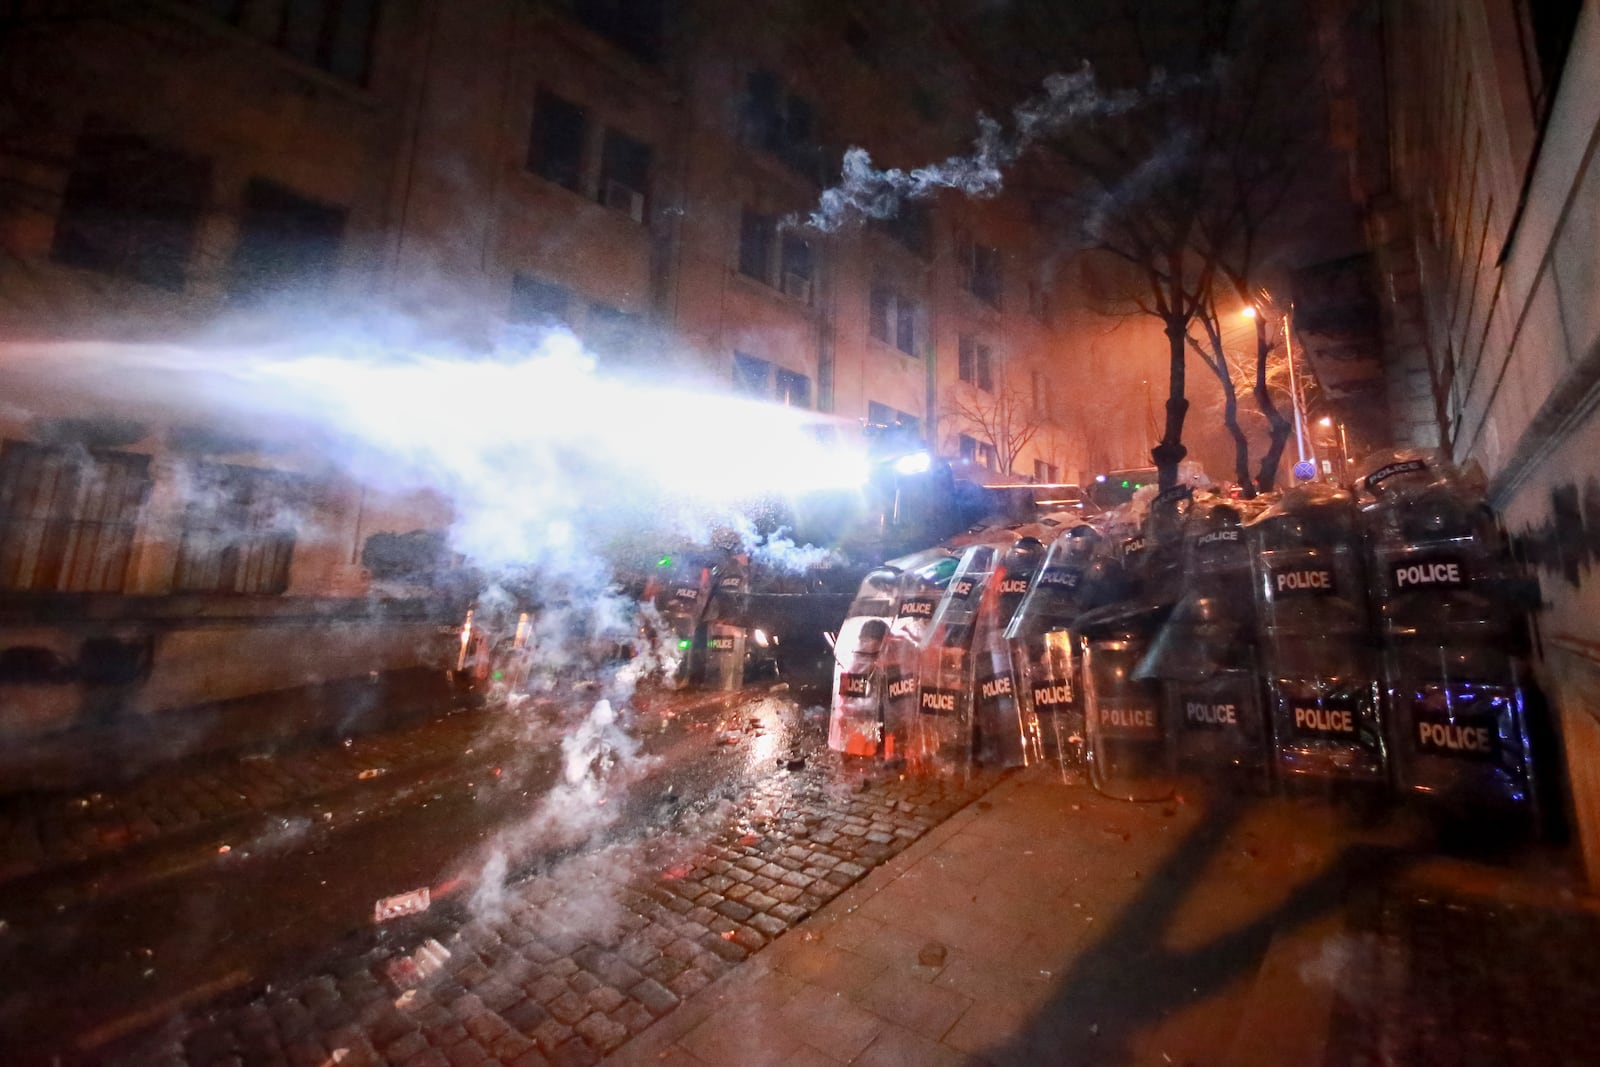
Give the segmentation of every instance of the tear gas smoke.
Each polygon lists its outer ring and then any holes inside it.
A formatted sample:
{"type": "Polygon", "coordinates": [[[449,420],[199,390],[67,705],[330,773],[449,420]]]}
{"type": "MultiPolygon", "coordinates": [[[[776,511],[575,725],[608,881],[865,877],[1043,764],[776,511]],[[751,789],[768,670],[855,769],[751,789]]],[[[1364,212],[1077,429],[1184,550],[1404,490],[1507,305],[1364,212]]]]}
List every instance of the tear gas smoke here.
{"type": "MultiPolygon", "coordinates": [[[[1042,92],[1014,108],[1010,130],[989,115],[978,115],[978,132],[971,153],[909,170],[876,168],[867,150],[853,145],[844,154],[840,183],[824,191],[817,206],[803,222],[824,234],[836,232],[863,219],[885,220],[897,215],[904,201],[923,199],[942,189],[953,189],[971,197],[986,198],[997,195],[1003,186],[1004,172],[1040,141],[1061,134],[1078,124],[1120,116],[1139,106],[1185,92],[1218,75],[1221,61],[1208,74],[1174,79],[1158,68],[1142,89],[1102,90],[1091,65],[1086,60],[1076,72],[1052,74],[1043,80],[1042,92]]],[[[1188,140],[1180,137],[1157,153],[1150,172],[1169,169],[1175,152],[1188,140]]]]}
{"type": "MultiPolygon", "coordinates": [[[[987,115],[978,115],[978,133],[971,153],[910,170],[875,168],[866,149],[852,147],[844,154],[841,183],[826,190],[806,222],[822,232],[833,232],[862,217],[881,220],[896,216],[904,200],[924,198],[941,189],[955,189],[969,196],[984,198],[996,195],[1002,187],[1004,170],[1014,164],[1037,140],[1058,134],[1077,122],[1119,115],[1136,106],[1146,95],[1130,90],[1106,92],[1100,88],[1092,68],[1086,61],[1077,72],[1053,74],[1045,79],[1042,93],[1014,109],[1011,130],[987,115]]],[[[1149,90],[1164,90],[1167,79],[1153,79],[1149,90]]]]}

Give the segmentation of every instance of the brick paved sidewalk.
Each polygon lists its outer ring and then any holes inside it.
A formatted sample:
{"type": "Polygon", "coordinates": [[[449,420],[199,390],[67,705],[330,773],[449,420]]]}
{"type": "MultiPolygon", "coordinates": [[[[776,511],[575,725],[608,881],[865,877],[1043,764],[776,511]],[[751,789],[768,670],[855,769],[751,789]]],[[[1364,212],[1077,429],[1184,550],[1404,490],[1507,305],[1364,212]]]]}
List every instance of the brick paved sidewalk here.
{"type": "Polygon", "coordinates": [[[592,1064],[769,943],[987,789],[993,779],[872,778],[830,755],[811,758],[803,769],[770,773],[742,794],[693,813],[675,831],[604,848],[510,887],[475,910],[435,909],[404,948],[380,948],[340,960],[235,1007],[171,1020],[157,1036],[94,1054],[121,1062],[171,1064],[473,1064],[485,1062],[592,1064]]]}
{"type": "Polygon", "coordinates": [[[1035,769],[1012,777],[837,899],[795,933],[712,985],[605,1061],[608,1067],[814,1065],[1232,1064],[1241,1067],[1293,1064],[1593,1063],[1594,997],[1593,918],[1555,917],[1543,904],[1488,933],[1473,911],[1449,912],[1437,887],[1470,869],[1503,913],[1509,872],[1457,863],[1453,878],[1431,872],[1423,825],[1402,812],[1379,826],[1362,825],[1336,809],[1282,798],[1132,805],[1105,800],[1083,786],[1035,769]],[[1500,1006],[1531,1017],[1476,1046],[1463,1035],[1484,1032],[1500,1006]],[[1421,878],[1434,887],[1424,902],[1396,910],[1396,893],[1413,902],[1421,878]],[[1362,900],[1378,902],[1377,942],[1361,913],[1362,900]],[[1542,947],[1508,969],[1503,956],[1525,951],[1533,941],[1542,947]],[[1530,1032],[1541,1025],[1568,1031],[1534,1041],[1530,1032]],[[1508,993],[1496,973],[1519,986],[1508,993]]]}

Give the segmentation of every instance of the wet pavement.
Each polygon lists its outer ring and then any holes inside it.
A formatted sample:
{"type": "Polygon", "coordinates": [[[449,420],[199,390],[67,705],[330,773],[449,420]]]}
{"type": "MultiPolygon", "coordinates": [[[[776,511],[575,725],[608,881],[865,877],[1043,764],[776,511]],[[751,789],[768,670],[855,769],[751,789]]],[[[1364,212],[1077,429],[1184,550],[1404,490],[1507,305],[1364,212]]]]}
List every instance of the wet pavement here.
{"type": "MultiPolygon", "coordinates": [[[[656,693],[642,698],[624,725],[642,747],[635,757],[600,746],[580,758],[616,768],[573,786],[561,776],[575,720],[544,708],[516,715],[465,711],[384,737],[356,738],[330,749],[206,760],[164,772],[162,779],[96,795],[10,798],[5,810],[14,837],[42,847],[15,849],[0,892],[0,967],[29,978],[0,999],[0,1023],[10,1055],[24,1062],[214,1062],[221,1047],[245,1062],[341,1062],[358,1051],[379,1063],[396,1036],[380,1029],[360,1042],[347,1027],[409,991],[415,1033],[442,1010],[466,1010],[463,993],[487,978],[470,964],[509,966],[493,971],[522,991],[515,1003],[491,996],[497,1012],[542,993],[513,1017],[527,1047],[578,1061],[610,1049],[660,1012],[801,919],[982,790],[980,781],[904,783],[817,751],[824,724],[787,694],[656,693]],[[375,900],[427,886],[432,905],[421,915],[375,926],[375,900]],[[247,1022],[262,1005],[280,1024],[270,1039],[247,1022]],[[636,961],[621,970],[608,960],[625,947],[636,961]],[[139,819],[150,819],[158,832],[131,832],[139,819]],[[218,1002],[235,1006],[212,1018],[204,1009],[218,1002]],[[461,989],[440,1000],[445,976],[461,989]],[[338,1011],[319,991],[337,990],[338,1011]]],[[[435,1026],[426,1037],[453,1048],[451,1027],[435,1026]]]]}
{"type": "Polygon", "coordinates": [[[0,1000],[6,1062],[174,1064],[443,1064],[1078,1063],[1283,1064],[1582,1063],[1600,1040],[1600,974],[1592,953],[1600,912],[1579,893],[1559,851],[1532,849],[1486,861],[1442,857],[1429,825],[1409,812],[1361,813],[1318,799],[1240,795],[1194,784],[1175,800],[1137,805],[1106,799],[1058,767],[963,777],[923,777],[820,749],[823,715],[782,693],[651,693],[624,725],[643,745],[637,759],[597,752],[595,767],[617,762],[604,791],[577,790],[561,775],[574,722],[556,709],[454,712],[417,726],[327,747],[201,760],[102,795],[13,798],[0,806],[7,862],[0,880],[0,972],[18,978],[0,1000]],[[376,924],[375,901],[426,886],[432,899],[420,914],[376,924]]]}

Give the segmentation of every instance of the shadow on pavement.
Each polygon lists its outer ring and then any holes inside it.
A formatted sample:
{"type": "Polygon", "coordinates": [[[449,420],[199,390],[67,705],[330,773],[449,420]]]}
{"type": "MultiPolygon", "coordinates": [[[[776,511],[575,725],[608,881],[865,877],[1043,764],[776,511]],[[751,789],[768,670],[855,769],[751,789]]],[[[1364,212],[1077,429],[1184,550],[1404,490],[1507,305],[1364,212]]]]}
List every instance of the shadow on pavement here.
{"type": "MultiPolygon", "coordinates": [[[[1143,886],[1077,958],[1045,1006],[1006,1043],[984,1052],[982,1057],[998,1065],[1050,1062],[1111,1064],[1134,1061],[1134,1037],[1169,1014],[1196,1004],[1256,970],[1275,935],[1340,909],[1354,887],[1383,883],[1414,863],[1414,853],[1391,846],[1354,843],[1339,850],[1317,875],[1295,889],[1280,905],[1198,946],[1176,951],[1163,942],[1179,910],[1204,877],[1213,860],[1230,846],[1231,836],[1262,801],[1235,797],[1218,800],[1192,832],[1142,882],[1143,886]]],[[[1216,1049],[1218,1059],[1228,1050],[1216,1049]]]]}

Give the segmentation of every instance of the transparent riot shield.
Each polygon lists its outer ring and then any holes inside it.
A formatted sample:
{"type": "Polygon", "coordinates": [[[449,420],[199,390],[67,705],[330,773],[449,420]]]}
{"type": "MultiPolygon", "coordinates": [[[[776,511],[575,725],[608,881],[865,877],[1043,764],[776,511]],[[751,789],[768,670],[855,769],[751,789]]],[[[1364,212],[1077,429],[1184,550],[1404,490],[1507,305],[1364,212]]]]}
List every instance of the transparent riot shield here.
{"type": "Polygon", "coordinates": [[[917,723],[909,755],[918,762],[968,773],[973,757],[973,697],[976,665],[971,651],[978,611],[995,564],[996,550],[993,545],[972,545],[964,550],[961,561],[944,592],[917,656],[917,723]]]}
{"type": "Polygon", "coordinates": [[[1160,631],[1140,671],[1163,683],[1169,724],[1175,729],[1175,750],[1179,770],[1203,773],[1222,767],[1237,771],[1247,784],[1262,785],[1270,772],[1270,734],[1265,719],[1256,644],[1256,616],[1251,559],[1239,506],[1235,502],[1211,498],[1195,501],[1184,521],[1183,597],[1160,631]]]}
{"type": "Polygon", "coordinates": [[[673,688],[684,688],[699,680],[704,670],[702,622],[711,587],[712,569],[702,561],[691,557],[663,559],[664,573],[655,577],[657,613],[666,632],[660,635],[667,683],[673,688]]]}
{"type": "Polygon", "coordinates": [[[1378,699],[1377,664],[1368,623],[1366,577],[1350,494],[1324,484],[1311,483],[1292,489],[1248,527],[1248,542],[1252,546],[1262,655],[1268,687],[1278,775],[1285,782],[1305,782],[1385,784],[1388,771],[1388,746],[1378,699]]]}
{"type": "Polygon", "coordinates": [[[959,557],[941,551],[908,562],[899,582],[899,594],[894,617],[879,657],[884,725],[883,758],[918,763],[923,753],[938,749],[923,736],[923,721],[917,710],[920,648],[926,636],[944,592],[959,563],[959,557]]]}
{"type": "Polygon", "coordinates": [[[1010,646],[1004,637],[1011,621],[1027,592],[1044,554],[1043,545],[1034,537],[1024,537],[1000,555],[976,615],[973,645],[974,672],[974,728],[975,760],[986,766],[1014,767],[1033,764],[1045,758],[1039,718],[1019,703],[1010,646]]]}
{"type": "Polygon", "coordinates": [[[1075,623],[1082,662],[1086,732],[1086,760],[1092,786],[1106,796],[1135,801],[1154,801],[1171,796],[1175,789],[1173,757],[1159,683],[1140,680],[1136,674],[1164,608],[1159,605],[1121,603],[1087,613],[1075,623]]]}
{"type": "Polygon", "coordinates": [[[1510,563],[1485,500],[1450,467],[1428,452],[1410,450],[1380,457],[1359,484],[1380,644],[1383,684],[1393,748],[1394,776],[1399,789],[1451,808],[1533,815],[1534,778],[1526,718],[1524,618],[1507,593],[1510,563]]]}
{"type": "Polygon", "coordinates": [[[829,724],[828,747],[849,755],[878,756],[882,738],[878,658],[897,604],[900,572],[887,566],[871,572],[864,578],[841,626],[834,647],[833,697],[829,724]]]}
{"type": "Polygon", "coordinates": [[[1040,724],[1042,734],[1063,766],[1083,761],[1084,722],[1080,680],[1071,625],[1085,610],[1098,606],[1115,581],[1108,581],[1107,567],[1115,567],[1110,545],[1089,525],[1080,525],[1061,534],[1051,545],[1036,577],[1005,632],[1016,677],[1017,694],[1024,716],[1033,716],[1040,724]]]}
{"type": "Polygon", "coordinates": [[[748,630],[744,623],[745,602],[748,591],[748,567],[746,561],[736,556],[731,555],[714,569],[706,621],[704,684],[711,689],[736,690],[744,686],[747,660],[748,630]]]}

